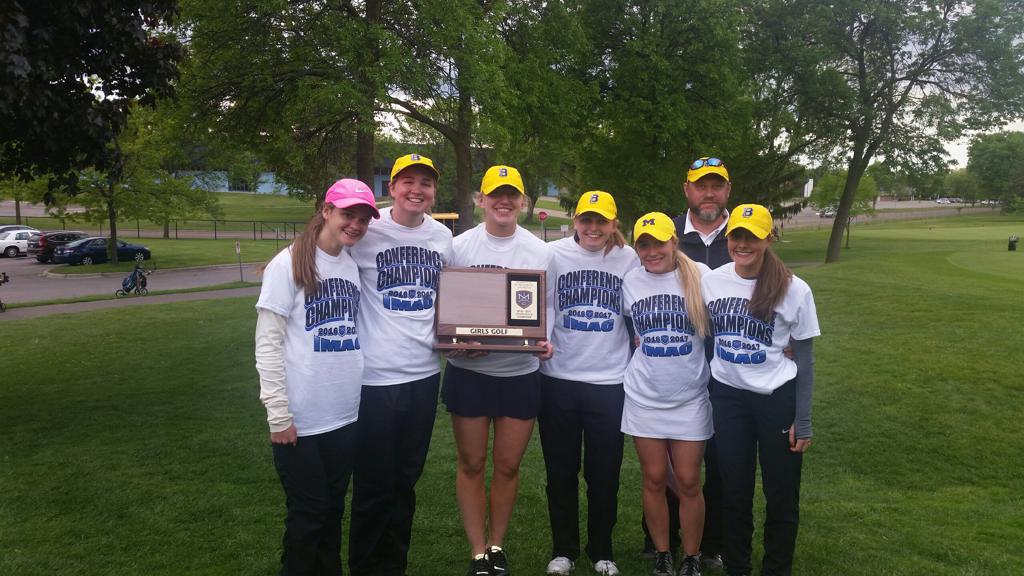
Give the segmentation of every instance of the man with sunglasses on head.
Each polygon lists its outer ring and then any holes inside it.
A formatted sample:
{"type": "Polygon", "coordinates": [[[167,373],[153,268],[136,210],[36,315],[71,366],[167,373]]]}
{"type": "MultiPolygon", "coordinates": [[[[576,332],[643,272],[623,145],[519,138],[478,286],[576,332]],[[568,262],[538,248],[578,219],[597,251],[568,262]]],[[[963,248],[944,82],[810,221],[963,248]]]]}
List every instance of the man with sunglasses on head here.
{"type": "Polygon", "coordinates": [[[714,269],[731,261],[729,256],[724,232],[728,218],[727,202],[731,191],[731,183],[728,171],[721,159],[713,157],[703,157],[691,163],[683,186],[689,209],[672,220],[678,229],[684,232],[680,237],[680,245],[685,254],[693,260],[706,264],[709,268],[714,269]]]}
{"type": "MultiPolygon", "coordinates": [[[[679,238],[680,249],[693,261],[703,263],[713,270],[731,261],[726,243],[725,231],[729,215],[727,203],[731,190],[731,183],[728,171],[721,159],[714,157],[702,157],[690,164],[683,187],[689,209],[673,219],[679,238]]],[[[704,568],[721,569],[723,565],[721,557],[722,539],[721,495],[722,491],[715,441],[713,437],[705,442],[705,483],[703,489],[705,504],[705,521],[701,551],[704,568]]],[[[670,487],[665,491],[669,507],[671,548],[679,547],[679,535],[678,498],[670,487]]],[[[654,549],[644,522],[645,542],[645,551],[654,549]]],[[[713,354],[713,347],[707,345],[706,350],[713,354]]]]}

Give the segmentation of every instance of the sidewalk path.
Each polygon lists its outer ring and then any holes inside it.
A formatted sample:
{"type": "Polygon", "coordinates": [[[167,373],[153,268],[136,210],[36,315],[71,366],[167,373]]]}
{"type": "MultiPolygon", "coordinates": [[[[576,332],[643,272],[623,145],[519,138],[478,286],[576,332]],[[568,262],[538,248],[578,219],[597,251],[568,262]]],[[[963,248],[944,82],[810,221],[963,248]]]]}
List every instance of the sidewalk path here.
{"type": "Polygon", "coordinates": [[[0,321],[33,318],[57,314],[74,313],[85,311],[127,306],[140,306],[173,302],[254,296],[259,296],[260,286],[241,288],[198,292],[130,297],[99,301],[62,304],[10,309],[0,314],[0,321]]]}

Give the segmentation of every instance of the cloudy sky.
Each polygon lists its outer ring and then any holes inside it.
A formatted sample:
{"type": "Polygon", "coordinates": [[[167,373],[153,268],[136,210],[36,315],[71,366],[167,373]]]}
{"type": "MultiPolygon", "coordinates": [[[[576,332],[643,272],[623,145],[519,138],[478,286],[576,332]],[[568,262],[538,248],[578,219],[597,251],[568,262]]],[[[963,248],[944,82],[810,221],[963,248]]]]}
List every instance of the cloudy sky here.
{"type": "MultiPolygon", "coordinates": [[[[961,141],[953,142],[946,145],[947,152],[958,162],[958,167],[966,167],[970,137],[961,141]]],[[[1016,121],[1005,126],[1003,130],[1008,131],[1024,131],[1024,121],[1016,121]]]]}

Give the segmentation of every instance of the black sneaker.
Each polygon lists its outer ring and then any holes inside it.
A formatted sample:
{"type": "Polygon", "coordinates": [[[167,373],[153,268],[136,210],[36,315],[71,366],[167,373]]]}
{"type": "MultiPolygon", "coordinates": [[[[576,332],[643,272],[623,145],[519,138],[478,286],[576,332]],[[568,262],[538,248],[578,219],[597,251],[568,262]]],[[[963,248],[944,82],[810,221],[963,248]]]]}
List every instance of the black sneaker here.
{"type": "Polygon", "coordinates": [[[652,572],[652,576],[674,576],[672,553],[665,551],[667,552],[655,552],[654,565],[652,572]]]}
{"type": "Polygon", "coordinates": [[[679,571],[679,576],[702,576],[702,568],[699,553],[698,555],[686,556],[679,571]]]}
{"type": "Polygon", "coordinates": [[[700,555],[703,568],[710,570],[716,570],[720,571],[724,569],[724,563],[721,554],[714,553],[706,554],[702,552],[700,555]]]}
{"type": "Polygon", "coordinates": [[[502,548],[498,546],[490,546],[487,550],[486,557],[490,564],[491,572],[491,576],[506,576],[509,574],[508,567],[508,563],[506,555],[502,548]]]}
{"type": "Polygon", "coordinates": [[[469,571],[467,572],[467,576],[491,576],[491,565],[484,553],[472,558],[469,571]]]}

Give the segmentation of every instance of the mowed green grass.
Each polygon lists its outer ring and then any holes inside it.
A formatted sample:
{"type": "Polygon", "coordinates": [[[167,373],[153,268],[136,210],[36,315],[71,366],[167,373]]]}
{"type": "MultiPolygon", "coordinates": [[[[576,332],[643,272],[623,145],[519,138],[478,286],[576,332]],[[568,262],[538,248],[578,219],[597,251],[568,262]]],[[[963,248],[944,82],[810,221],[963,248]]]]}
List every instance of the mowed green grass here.
{"type": "MultiPolygon", "coordinates": [[[[815,442],[805,461],[796,575],[979,575],[1024,573],[1018,540],[1024,531],[1024,479],[1019,471],[1023,449],[1024,356],[1019,353],[1024,252],[1006,254],[1006,236],[1024,230],[1024,221],[992,217],[858,228],[839,264],[801,266],[795,271],[813,287],[823,334],[816,344],[815,442]]],[[[253,361],[254,298],[163,304],[3,323],[0,416],[8,435],[0,450],[0,574],[224,574],[276,575],[284,498],[273,469],[253,361]],[[74,334],[75,344],[54,345],[52,334],[74,334]]],[[[410,575],[463,574],[468,554],[454,498],[454,450],[448,418],[441,408],[419,494],[410,575]]],[[[519,500],[506,545],[516,574],[542,574],[550,551],[542,456],[535,436],[523,463],[519,500]]],[[[649,566],[639,558],[640,476],[634,451],[627,441],[615,542],[622,574],[647,574],[649,566]]],[[[818,232],[789,232],[779,250],[789,262],[820,263],[826,236],[818,232]]],[[[581,561],[578,574],[591,573],[581,561]]]]}

